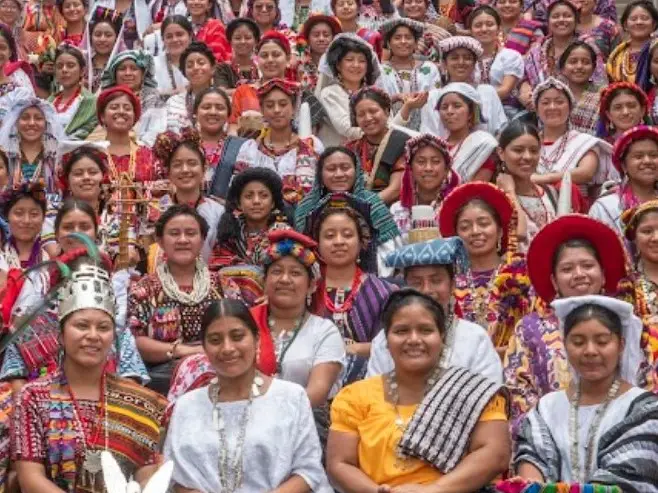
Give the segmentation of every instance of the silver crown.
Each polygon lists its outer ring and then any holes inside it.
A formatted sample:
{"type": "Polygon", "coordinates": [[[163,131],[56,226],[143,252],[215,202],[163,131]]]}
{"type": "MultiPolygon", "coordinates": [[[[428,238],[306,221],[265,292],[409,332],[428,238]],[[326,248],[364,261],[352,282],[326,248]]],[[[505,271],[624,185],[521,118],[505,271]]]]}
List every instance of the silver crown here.
{"type": "Polygon", "coordinates": [[[84,309],[98,309],[115,318],[115,297],[113,289],[108,273],[102,268],[96,265],[84,264],[73,272],[70,280],[59,291],[59,319],[61,320],[73,312],[84,309]]]}

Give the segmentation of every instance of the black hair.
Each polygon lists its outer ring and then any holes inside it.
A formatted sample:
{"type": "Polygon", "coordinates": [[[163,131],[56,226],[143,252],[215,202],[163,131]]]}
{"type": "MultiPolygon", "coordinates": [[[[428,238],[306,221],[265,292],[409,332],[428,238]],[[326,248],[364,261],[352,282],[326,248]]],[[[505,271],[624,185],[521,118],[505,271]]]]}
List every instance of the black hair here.
{"type": "Polygon", "coordinates": [[[1,206],[3,217],[7,219],[12,208],[21,200],[26,198],[31,200],[38,205],[45,217],[47,205],[45,194],[42,188],[36,187],[33,188],[25,184],[16,189],[15,189],[8,193],[8,197],[4,201],[1,206]]]}
{"type": "Polygon", "coordinates": [[[503,228],[503,224],[500,215],[493,206],[483,199],[479,197],[474,197],[462,205],[456,212],[454,221],[455,227],[464,211],[469,207],[476,207],[481,209],[485,211],[490,214],[499,228],[503,228]]]}
{"type": "Polygon", "coordinates": [[[397,31],[401,28],[405,28],[409,30],[417,43],[421,36],[419,31],[413,28],[407,24],[401,22],[387,32],[385,34],[383,38],[383,45],[390,49],[389,43],[391,39],[397,31]]]}
{"type": "Polygon", "coordinates": [[[90,146],[81,146],[70,153],[68,157],[63,164],[63,172],[65,177],[68,178],[72,170],[74,164],[84,158],[87,158],[93,161],[99,168],[103,175],[106,171],[106,164],[103,155],[96,149],[90,146]]]}
{"type": "Polygon", "coordinates": [[[217,238],[217,244],[224,244],[225,242],[234,241],[240,229],[240,225],[238,220],[233,213],[239,210],[239,206],[240,196],[245,186],[250,183],[256,181],[261,183],[267,187],[272,195],[273,199],[273,210],[279,210],[283,214],[286,208],[284,203],[282,189],[283,185],[280,176],[273,170],[261,167],[256,167],[247,169],[234,176],[227,193],[225,207],[225,212],[221,217],[218,227],[217,238]]]}
{"type": "Polygon", "coordinates": [[[576,325],[593,320],[597,321],[608,329],[613,334],[620,339],[622,338],[622,323],[619,315],[608,308],[598,304],[592,303],[586,303],[575,308],[567,315],[564,321],[564,337],[567,338],[569,333],[576,325]]]}
{"type": "MultiPolygon", "coordinates": [[[[298,97],[296,93],[289,94],[284,91],[279,87],[274,86],[269,89],[267,93],[263,93],[258,96],[259,102],[261,106],[261,114],[263,107],[263,102],[266,97],[274,91],[277,90],[283,93],[291,102],[293,109],[296,107],[298,97]]],[[[293,119],[292,123],[294,124],[294,114],[293,119]]]]}
{"type": "Polygon", "coordinates": [[[214,55],[212,51],[206,43],[197,41],[192,41],[189,46],[185,49],[181,55],[179,64],[179,68],[182,73],[185,74],[185,70],[187,58],[193,53],[197,53],[205,56],[213,67],[216,65],[216,60],[214,55]]]}
{"type": "Polygon", "coordinates": [[[171,206],[160,216],[155,225],[155,233],[157,238],[163,238],[165,228],[168,222],[178,216],[191,216],[198,223],[203,240],[205,240],[208,234],[209,228],[207,221],[194,207],[186,204],[176,204],[171,206]]]}
{"type": "Polygon", "coordinates": [[[351,52],[359,53],[365,56],[367,62],[367,66],[364,83],[369,86],[373,85],[375,81],[375,68],[372,59],[373,55],[372,48],[365,45],[366,41],[359,42],[349,38],[340,38],[337,43],[335,40],[329,47],[326,53],[326,61],[334,76],[338,78],[338,65],[347,54],[351,52]]]}
{"type": "Polygon", "coordinates": [[[558,60],[558,67],[561,71],[565,67],[567,60],[571,54],[575,49],[581,48],[585,48],[588,52],[590,56],[591,60],[593,66],[596,66],[597,54],[594,48],[588,43],[580,39],[578,39],[569,44],[558,60]]]}
{"type": "Polygon", "coordinates": [[[646,0],[633,0],[626,6],[621,16],[620,21],[621,26],[625,29],[625,25],[632,12],[635,8],[640,7],[646,10],[650,14],[655,25],[658,25],[658,11],[654,5],[650,2],[646,0]]]}
{"type": "Polygon", "coordinates": [[[547,11],[547,21],[550,16],[553,10],[559,6],[565,6],[569,8],[573,13],[575,18],[576,26],[577,26],[580,17],[580,13],[577,7],[569,0],[556,0],[548,6],[547,11]]]}
{"type": "Polygon", "coordinates": [[[196,114],[202,101],[204,97],[210,94],[218,94],[223,98],[227,108],[229,116],[232,110],[231,99],[228,95],[223,89],[219,87],[212,86],[205,89],[198,94],[195,98],[193,108],[193,113],[196,114]]]}
{"type": "Polygon", "coordinates": [[[219,319],[227,317],[233,317],[242,321],[247,327],[255,339],[259,339],[259,329],[248,307],[242,301],[225,298],[213,301],[206,309],[201,321],[200,339],[203,345],[205,345],[205,340],[208,329],[213,323],[219,319]]]}
{"type": "Polygon", "coordinates": [[[233,35],[239,27],[244,26],[248,28],[251,32],[255,39],[256,45],[260,42],[260,30],[257,24],[251,19],[243,17],[239,17],[234,19],[227,24],[226,29],[226,38],[230,44],[231,43],[233,35]]]}
{"type": "Polygon", "coordinates": [[[169,173],[172,160],[173,160],[174,156],[179,149],[184,148],[189,150],[196,154],[200,161],[201,165],[204,169],[207,165],[205,153],[199,144],[194,141],[190,139],[185,139],[180,141],[172,147],[171,151],[167,155],[167,157],[163,160],[168,174],[169,173]]]}
{"type": "MultiPolygon", "coordinates": [[[[66,0],[57,0],[56,3],[56,7],[58,8],[59,12],[63,14],[63,5],[66,0]]],[[[88,1],[86,0],[81,0],[81,4],[82,3],[85,10],[85,12],[88,8],[88,1]]]]}
{"type": "Polygon", "coordinates": [[[634,90],[628,87],[620,86],[622,87],[617,87],[612,90],[606,100],[606,107],[602,109],[605,111],[609,111],[611,106],[614,99],[621,95],[628,95],[636,99],[640,106],[646,108],[645,103],[640,94],[638,94],[637,90],[634,90]]]}
{"type": "Polygon", "coordinates": [[[342,146],[331,146],[326,148],[319,156],[316,165],[316,181],[319,185],[321,190],[324,190],[325,186],[322,180],[322,172],[325,161],[330,157],[336,153],[341,153],[347,155],[353,163],[355,171],[358,165],[358,159],[356,155],[352,150],[342,146]]]}
{"type": "MultiPolygon", "coordinates": [[[[452,282],[455,278],[455,268],[453,264],[432,264],[426,266],[436,267],[444,269],[447,273],[452,282]]],[[[405,281],[410,268],[412,269],[415,267],[426,267],[419,265],[413,265],[405,268],[403,274],[405,281]]]]}
{"type": "Polygon", "coordinates": [[[421,305],[432,315],[441,336],[445,335],[446,327],[446,315],[444,310],[438,302],[429,296],[411,288],[403,288],[390,294],[383,308],[381,320],[385,333],[388,334],[394,317],[400,309],[417,303],[421,305]]]}
{"type": "Polygon", "coordinates": [[[170,25],[175,24],[179,26],[185,30],[189,35],[192,39],[194,36],[194,32],[193,27],[191,23],[188,18],[184,16],[179,14],[174,14],[166,17],[163,21],[160,28],[161,35],[163,39],[166,30],[170,25]]]}
{"type": "Polygon", "coordinates": [[[497,26],[501,26],[502,21],[500,16],[498,12],[494,8],[489,5],[484,4],[480,5],[471,11],[467,18],[466,22],[466,26],[470,31],[472,24],[473,20],[480,14],[486,14],[494,18],[497,26]]]}
{"type": "Polygon", "coordinates": [[[593,256],[600,265],[601,263],[601,259],[598,251],[590,241],[584,238],[572,238],[560,244],[556,249],[551,260],[551,271],[555,276],[557,265],[561,257],[565,250],[580,248],[585,250],[593,256]]]}
{"type": "Polygon", "coordinates": [[[75,58],[79,65],[82,70],[86,66],[86,62],[84,56],[80,50],[70,45],[65,44],[61,44],[56,50],[55,55],[55,63],[59,57],[65,54],[71,55],[75,58]]]}
{"type": "Polygon", "coordinates": [[[102,18],[95,20],[91,20],[89,30],[89,35],[92,36],[95,29],[98,25],[104,24],[108,24],[112,29],[117,37],[118,37],[120,30],[121,25],[114,22],[108,18],[102,18]]]}
{"type": "Polygon", "coordinates": [[[54,230],[56,234],[59,229],[62,221],[67,214],[72,211],[78,210],[89,216],[92,220],[95,233],[98,233],[98,221],[97,214],[89,203],[75,198],[67,198],[62,204],[57,213],[54,223],[54,230]]]}
{"type": "Polygon", "coordinates": [[[17,44],[11,29],[6,25],[4,23],[0,23],[0,36],[4,38],[7,43],[10,50],[10,54],[9,61],[13,62],[17,60],[18,56],[17,44]]]}
{"type": "Polygon", "coordinates": [[[362,101],[367,99],[376,103],[388,114],[390,114],[391,108],[391,100],[373,87],[368,87],[358,92],[354,97],[350,98],[350,112],[351,124],[353,127],[357,127],[356,116],[356,106],[362,101]]]}
{"type": "Polygon", "coordinates": [[[538,129],[533,125],[527,122],[519,120],[513,120],[504,127],[498,138],[499,146],[503,150],[512,143],[516,139],[524,135],[530,135],[536,139],[540,145],[542,141],[540,137],[538,129]]]}

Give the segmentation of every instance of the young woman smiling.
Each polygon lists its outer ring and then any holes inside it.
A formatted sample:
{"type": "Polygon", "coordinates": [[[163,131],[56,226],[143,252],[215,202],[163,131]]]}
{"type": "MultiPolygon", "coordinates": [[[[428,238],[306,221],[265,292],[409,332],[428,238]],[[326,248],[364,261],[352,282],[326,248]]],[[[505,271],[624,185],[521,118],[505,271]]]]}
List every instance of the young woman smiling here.
{"type": "Polygon", "coordinates": [[[228,41],[226,35],[225,27],[222,22],[211,15],[213,4],[210,0],[185,0],[186,4],[191,24],[192,24],[195,42],[203,43],[209,47],[217,62],[222,62],[228,60],[230,55],[231,49],[228,41]]]}
{"type": "Polygon", "coordinates": [[[60,34],[61,43],[69,43],[78,47],[81,45],[86,26],[85,17],[88,6],[85,0],[65,0],[57,3],[57,5],[65,22],[65,27],[60,34]]]}
{"type": "Polygon", "coordinates": [[[600,94],[599,121],[597,128],[597,136],[612,144],[626,131],[642,123],[646,119],[649,106],[648,98],[642,89],[634,83],[626,82],[619,82],[608,85],[600,94]]]}
{"type": "Polygon", "coordinates": [[[160,27],[161,35],[164,45],[164,50],[154,57],[154,74],[158,90],[161,96],[166,99],[175,94],[182,92],[187,88],[188,82],[180,69],[180,61],[182,53],[187,49],[194,36],[193,28],[190,22],[185,16],[179,15],[174,15],[164,19],[160,27]]]}
{"type": "Polygon", "coordinates": [[[303,91],[314,93],[318,78],[318,67],[322,56],[327,50],[331,42],[336,35],[342,32],[341,25],[336,17],[320,14],[311,14],[302,27],[296,44],[298,60],[296,67],[297,73],[297,78],[300,82],[303,91]]]}
{"type": "Polygon", "coordinates": [[[229,23],[226,28],[226,34],[231,47],[231,59],[219,64],[216,70],[215,84],[223,88],[231,97],[236,87],[244,83],[249,84],[256,82],[259,77],[257,64],[255,58],[256,48],[260,40],[260,32],[258,26],[253,20],[246,18],[236,18],[229,23]]]}
{"type": "Polygon", "coordinates": [[[574,3],[579,7],[578,26],[578,32],[581,36],[585,36],[595,43],[601,53],[603,59],[606,59],[622,40],[622,31],[619,24],[614,21],[604,17],[595,13],[597,2],[594,0],[576,0],[574,3]]]}
{"type": "Polygon", "coordinates": [[[89,22],[89,28],[90,44],[91,48],[87,54],[88,59],[86,64],[88,72],[87,81],[87,86],[90,91],[95,94],[99,90],[100,86],[101,77],[109,61],[117,49],[117,43],[123,20],[122,15],[115,11],[109,9],[101,8],[94,11],[89,22]]]}

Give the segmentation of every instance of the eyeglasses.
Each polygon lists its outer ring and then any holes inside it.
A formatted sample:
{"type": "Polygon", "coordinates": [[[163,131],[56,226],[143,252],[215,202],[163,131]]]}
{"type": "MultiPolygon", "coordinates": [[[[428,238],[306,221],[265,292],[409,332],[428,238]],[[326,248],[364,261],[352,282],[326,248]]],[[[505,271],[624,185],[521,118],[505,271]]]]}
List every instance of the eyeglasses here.
{"type": "Polygon", "coordinates": [[[255,11],[259,11],[272,12],[275,8],[275,6],[271,4],[254,4],[253,8],[255,11]]]}

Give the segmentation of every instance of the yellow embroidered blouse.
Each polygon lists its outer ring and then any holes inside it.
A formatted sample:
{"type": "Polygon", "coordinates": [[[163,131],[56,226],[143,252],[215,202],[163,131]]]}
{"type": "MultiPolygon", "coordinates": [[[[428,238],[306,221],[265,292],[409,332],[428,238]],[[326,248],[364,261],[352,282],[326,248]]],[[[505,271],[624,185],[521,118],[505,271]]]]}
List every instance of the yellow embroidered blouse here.
{"type": "MultiPolygon", "coordinates": [[[[385,484],[392,486],[407,484],[428,484],[438,480],[443,474],[425,461],[411,458],[401,462],[396,455],[396,446],[404,432],[395,425],[397,416],[394,406],[385,399],[384,377],[377,376],[356,382],[342,389],[333,401],[331,411],[331,430],[359,435],[358,456],[360,469],[378,485],[385,484]]],[[[489,402],[480,416],[479,422],[500,420],[507,421],[505,397],[496,395],[489,402]]],[[[411,420],[417,405],[397,406],[401,417],[406,424],[411,420]]]]}

